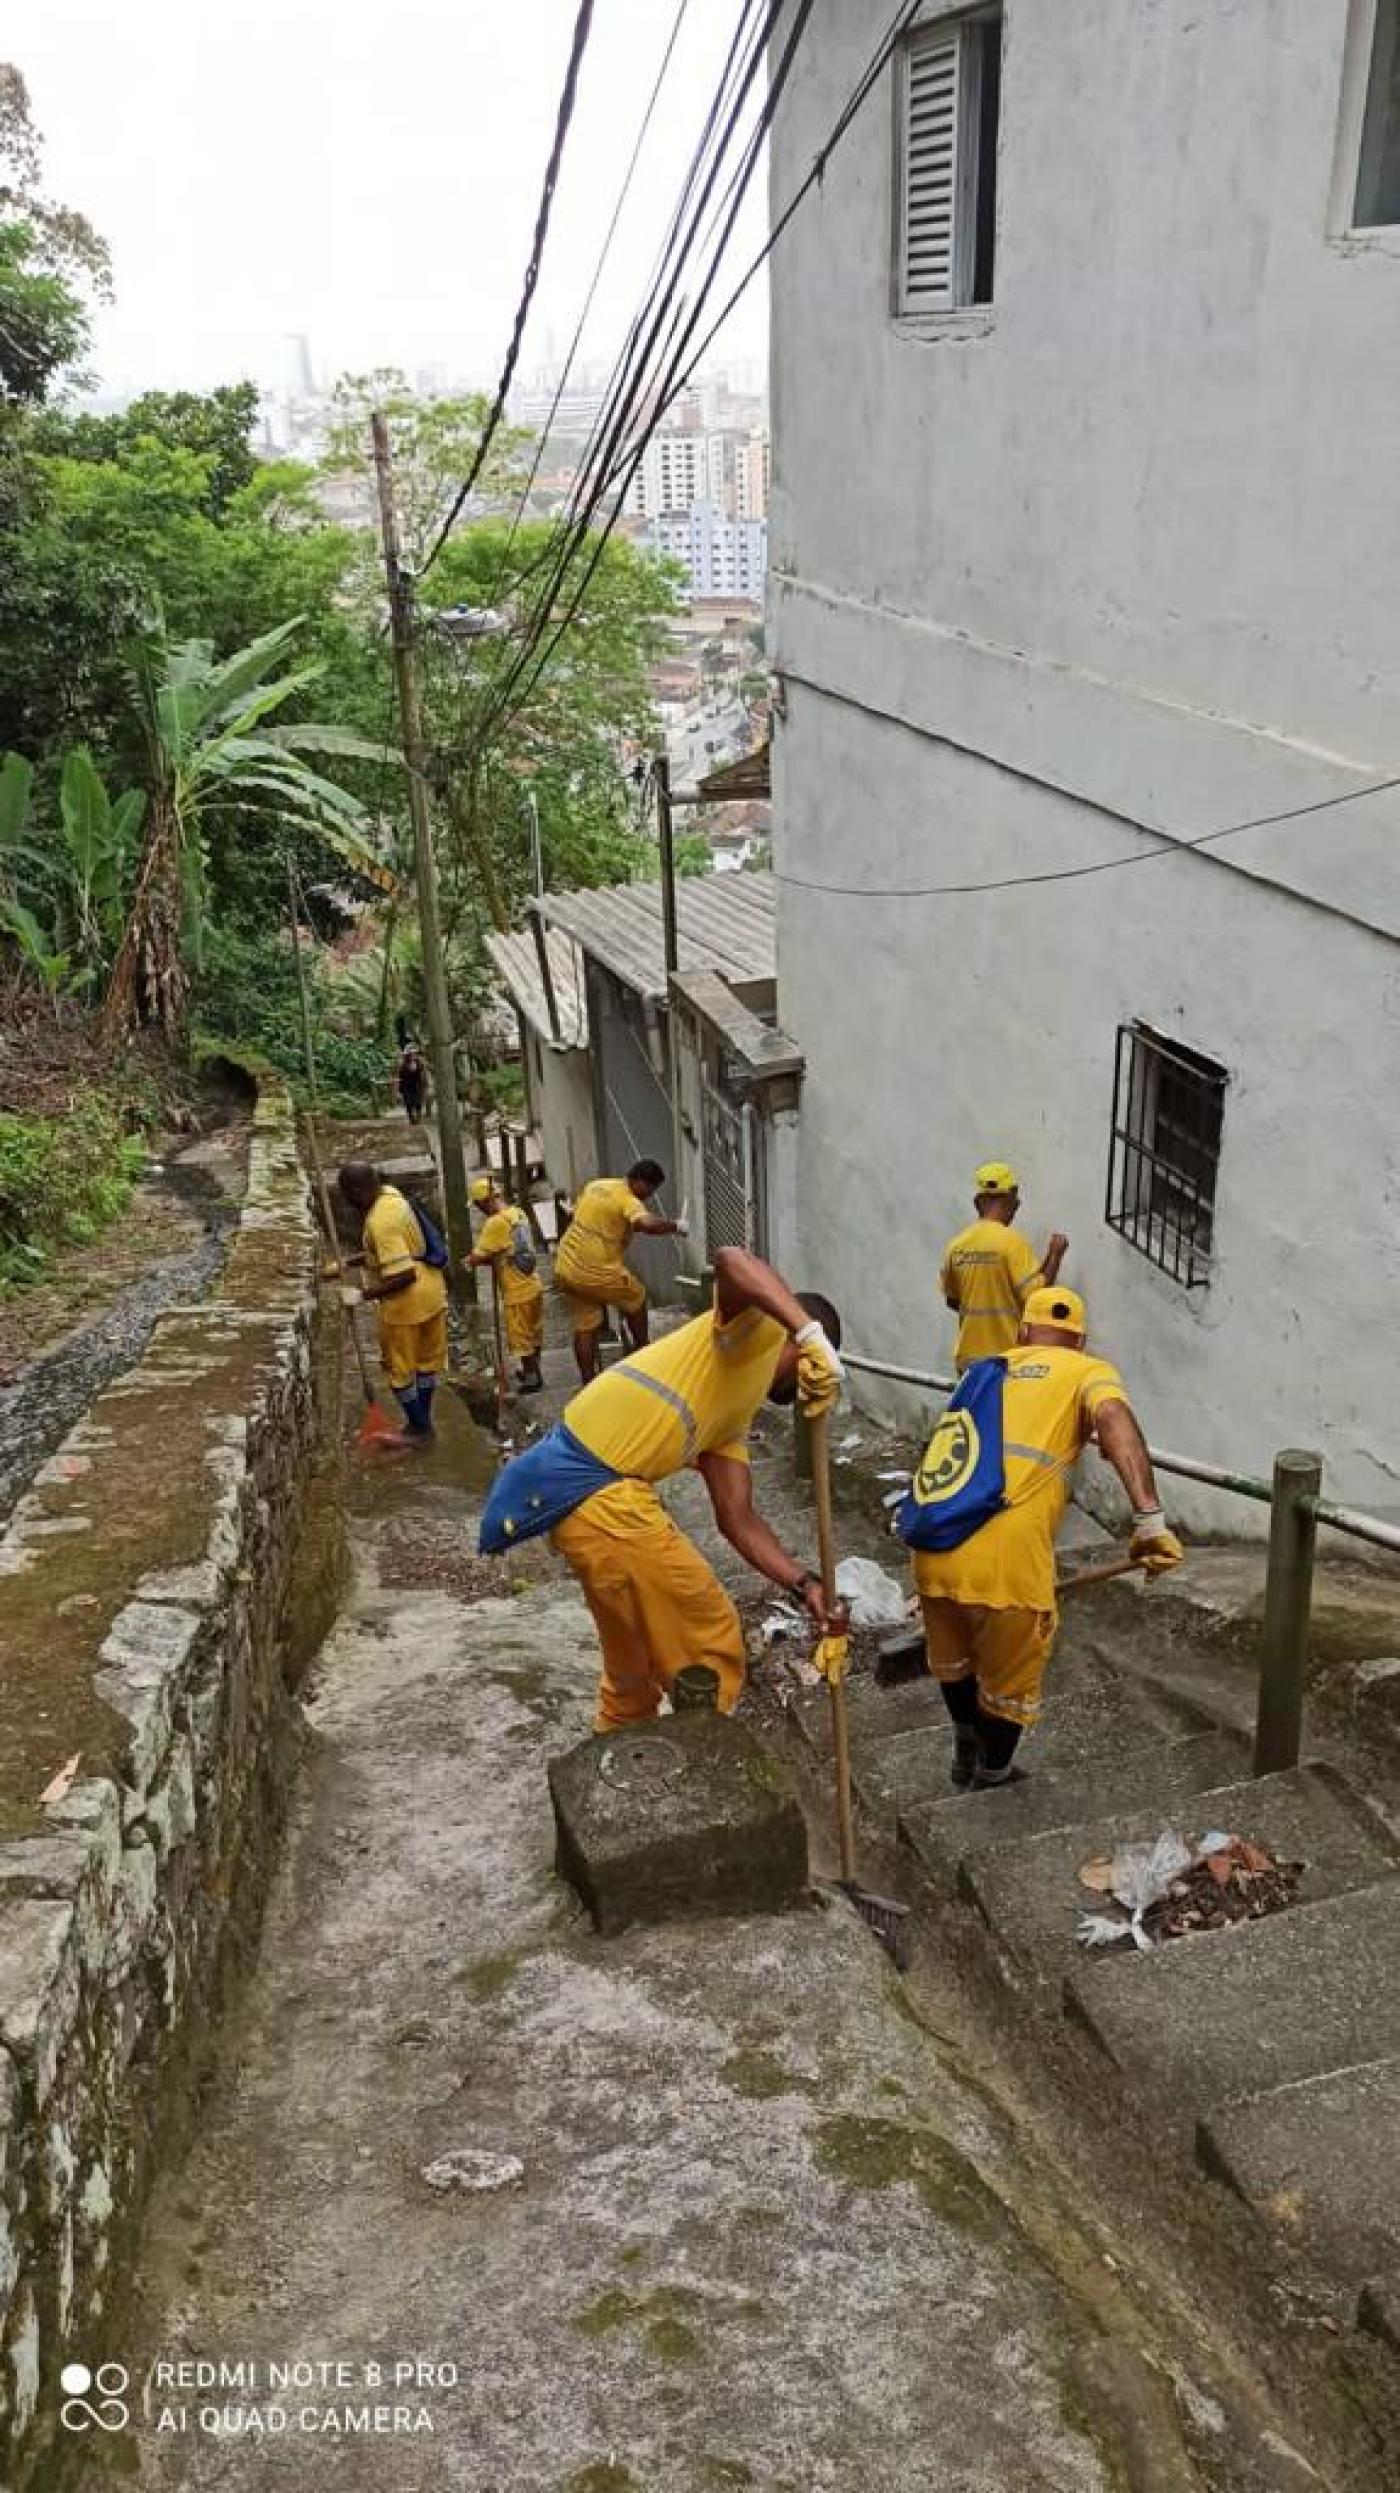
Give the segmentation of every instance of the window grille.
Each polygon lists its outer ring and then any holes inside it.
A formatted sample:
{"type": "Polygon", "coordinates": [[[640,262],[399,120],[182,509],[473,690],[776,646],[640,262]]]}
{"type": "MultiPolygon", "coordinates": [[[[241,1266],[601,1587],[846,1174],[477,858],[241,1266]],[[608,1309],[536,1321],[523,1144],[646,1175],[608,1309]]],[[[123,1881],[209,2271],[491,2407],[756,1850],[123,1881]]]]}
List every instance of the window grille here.
{"type": "Polygon", "coordinates": [[[1136,1023],[1118,1028],[1112,1134],[1106,1210],[1107,1224],[1179,1284],[1189,1289],[1205,1286],[1211,1275],[1216,1189],[1227,1073],[1219,1063],[1136,1023]]]}

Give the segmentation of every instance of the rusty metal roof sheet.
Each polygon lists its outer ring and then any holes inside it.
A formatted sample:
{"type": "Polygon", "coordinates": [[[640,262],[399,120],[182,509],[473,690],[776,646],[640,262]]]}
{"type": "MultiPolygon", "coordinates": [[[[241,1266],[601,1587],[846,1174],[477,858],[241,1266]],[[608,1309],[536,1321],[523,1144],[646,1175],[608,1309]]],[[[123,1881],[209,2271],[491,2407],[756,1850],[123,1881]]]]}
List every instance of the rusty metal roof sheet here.
{"type": "Polygon", "coordinates": [[[502,982],[518,1009],[545,1044],[584,1048],[588,1046],[587,1006],[581,952],[568,934],[550,926],[544,932],[559,1018],[560,1037],[554,1038],[533,932],[493,933],[487,937],[487,947],[502,982]]]}
{"type": "MultiPolygon", "coordinates": [[[[678,966],[684,972],[710,968],[734,986],[775,980],[775,888],[771,874],[741,872],[681,879],[677,886],[678,966]]],[[[664,1001],[666,990],[660,883],[643,882],[586,891],[546,895],[538,905],[550,927],[568,936],[622,981],[644,997],[664,1001]]]]}

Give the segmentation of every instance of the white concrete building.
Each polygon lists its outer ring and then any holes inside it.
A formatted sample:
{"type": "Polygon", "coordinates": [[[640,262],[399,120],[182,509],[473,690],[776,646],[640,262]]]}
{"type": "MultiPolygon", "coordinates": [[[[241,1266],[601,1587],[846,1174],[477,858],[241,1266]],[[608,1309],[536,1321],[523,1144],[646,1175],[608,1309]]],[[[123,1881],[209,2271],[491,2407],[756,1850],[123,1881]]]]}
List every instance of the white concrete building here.
{"type": "Polygon", "coordinates": [[[659,430],[649,442],[625,500],[627,514],[651,519],[704,504],[711,504],[728,520],[767,518],[770,477],[770,451],[767,431],[680,428],[659,430]]]}
{"type": "MultiPolygon", "coordinates": [[[[1400,605],[1400,0],[1006,0],[1005,7],[925,7],[773,259],[771,661],[783,684],[774,765],[780,1021],[806,1060],[795,1215],[803,1269],[845,1305],[853,1344],[910,1365],[946,1366],[952,1335],[936,1286],[940,1246],[968,1214],[971,1171],[989,1154],[1020,1165],[1029,1228],[1070,1233],[1066,1278],[1087,1292],[1096,1343],[1121,1362],[1156,1442],[1255,1472],[1284,1444],[1320,1447],[1331,1493],[1391,1514],[1400,1509],[1400,1412],[1392,1337],[1400,1311],[1400,793],[1400,605]]],[[[774,132],[773,199],[781,208],[821,150],[884,30],[856,0],[818,0],[774,132]]],[[[1222,1532],[1246,1527],[1250,1509],[1171,1483],[1177,1510],[1222,1532]]]]}
{"type": "Polygon", "coordinates": [[[649,535],[655,550],[684,564],[689,588],[695,597],[710,598],[733,594],[747,599],[762,599],[767,565],[767,529],[762,521],[729,519],[711,503],[701,502],[689,510],[664,512],[654,521],[649,535]]]}

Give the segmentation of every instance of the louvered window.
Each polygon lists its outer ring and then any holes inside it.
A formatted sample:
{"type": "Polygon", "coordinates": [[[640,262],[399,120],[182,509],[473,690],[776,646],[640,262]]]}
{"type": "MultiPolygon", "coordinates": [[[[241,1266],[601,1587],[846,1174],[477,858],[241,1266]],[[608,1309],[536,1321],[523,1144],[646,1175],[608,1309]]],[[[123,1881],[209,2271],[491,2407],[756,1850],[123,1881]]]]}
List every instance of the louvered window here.
{"type": "Polygon", "coordinates": [[[916,29],[901,50],[898,85],[895,307],[900,315],[939,313],[991,300],[995,226],[995,180],[1000,87],[1001,11],[916,29]]]}

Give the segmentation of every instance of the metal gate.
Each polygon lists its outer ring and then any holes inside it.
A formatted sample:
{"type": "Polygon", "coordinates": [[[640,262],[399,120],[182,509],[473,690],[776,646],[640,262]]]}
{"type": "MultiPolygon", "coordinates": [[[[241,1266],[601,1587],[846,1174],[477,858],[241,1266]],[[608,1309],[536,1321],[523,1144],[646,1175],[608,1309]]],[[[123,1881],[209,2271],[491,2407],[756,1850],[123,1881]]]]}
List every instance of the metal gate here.
{"type": "Polygon", "coordinates": [[[735,1103],[702,1074],[702,1144],[707,1248],[712,1255],[717,1246],[734,1245],[762,1253],[764,1227],[752,1105],[735,1103]]]}

